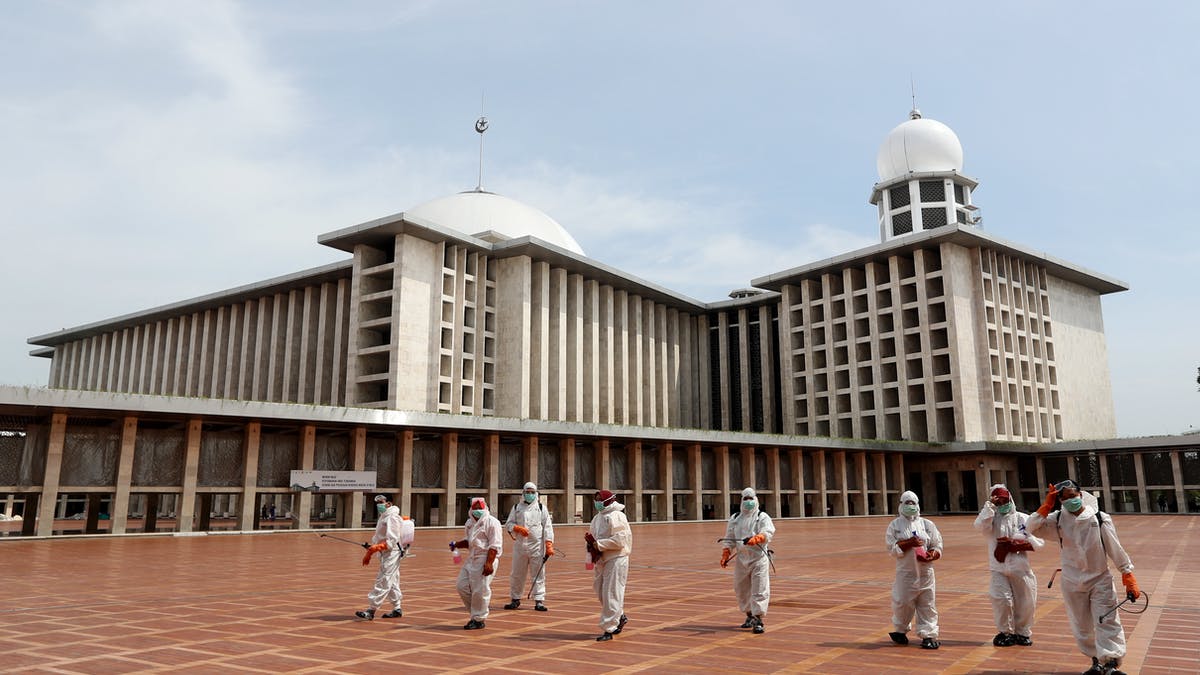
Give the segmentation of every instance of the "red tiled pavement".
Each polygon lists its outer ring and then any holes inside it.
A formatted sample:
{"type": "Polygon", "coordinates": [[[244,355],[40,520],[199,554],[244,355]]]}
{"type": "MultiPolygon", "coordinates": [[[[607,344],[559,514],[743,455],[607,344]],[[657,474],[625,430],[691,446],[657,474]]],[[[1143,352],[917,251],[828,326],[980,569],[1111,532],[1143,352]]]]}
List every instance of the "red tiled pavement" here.
{"type": "MultiPolygon", "coordinates": [[[[994,648],[984,544],[966,516],[936,518],[948,549],[937,565],[942,649],[933,652],[892,645],[888,639],[893,561],[881,550],[886,517],[777,521],[776,564],[766,635],[756,636],[735,627],[742,621],[733,598],[730,572],[718,568],[720,523],[637,524],[626,606],[632,622],[614,641],[596,644],[598,606],[582,563],[582,527],[557,527],[558,548],[569,554],[550,563],[548,613],[501,610],[508,597],[508,556],[503,557],[493,589],[492,614],[484,631],[463,632],[466,615],[453,588],[457,572],[444,546],[459,530],[421,529],[412,556],[402,563],[403,619],[356,622],[351,613],[363,607],[376,570],[360,566],[362,549],[308,532],[177,537],[149,536],[0,540],[0,672],[105,673],[164,671],[191,673],[246,672],[375,673],[413,667],[425,672],[644,672],[943,673],[1080,673],[1087,664],[1071,640],[1058,590],[1044,587],[1058,561],[1057,541],[1035,556],[1040,595],[1033,647],[994,648]]],[[[1152,595],[1151,608],[1142,615],[1122,614],[1130,646],[1124,670],[1145,675],[1200,672],[1200,517],[1181,515],[1115,517],[1121,539],[1133,557],[1141,587],[1152,595]]],[[[357,540],[370,536],[365,532],[333,533],[357,540]]]]}

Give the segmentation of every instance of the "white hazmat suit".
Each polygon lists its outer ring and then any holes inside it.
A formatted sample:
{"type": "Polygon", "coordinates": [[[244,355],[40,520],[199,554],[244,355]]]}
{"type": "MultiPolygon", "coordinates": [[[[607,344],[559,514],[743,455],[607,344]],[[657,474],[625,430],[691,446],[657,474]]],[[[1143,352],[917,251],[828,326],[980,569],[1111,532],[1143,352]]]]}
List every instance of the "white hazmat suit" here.
{"type": "MultiPolygon", "coordinates": [[[[999,513],[995,504],[990,500],[985,502],[973,525],[981,533],[987,542],[990,577],[989,595],[992,604],[995,626],[1000,633],[1031,637],[1035,615],[1037,596],[1037,583],[1027,551],[1010,551],[1003,554],[1003,562],[997,560],[996,551],[998,539],[1004,538],[1027,542],[1037,551],[1043,548],[1044,540],[1027,532],[1027,514],[1013,510],[1005,514],[999,513]]],[[[992,492],[1004,485],[992,486],[992,492]]]]}
{"type": "Polygon", "coordinates": [[[496,550],[494,564],[499,561],[503,549],[502,525],[485,507],[481,516],[477,520],[473,515],[469,515],[464,528],[465,534],[464,538],[468,544],[468,553],[458,576],[456,586],[464,606],[469,609],[472,621],[481,622],[488,618],[491,593],[491,582],[494,574],[484,575],[483,570],[488,557],[488,550],[496,550]]]}
{"type": "MultiPolygon", "coordinates": [[[[554,542],[554,533],[551,515],[541,501],[536,499],[531,503],[519,502],[513,506],[505,523],[505,528],[515,539],[510,584],[510,597],[517,601],[525,595],[526,578],[533,578],[532,597],[539,605],[545,598],[546,586],[545,582],[546,572],[544,561],[547,550],[546,542],[554,542]],[[525,528],[529,534],[522,534],[518,531],[514,532],[515,527],[525,528]]],[[[536,485],[530,482],[525,484],[525,490],[536,489],[536,485]]]]}
{"type": "Polygon", "coordinates": [[[402,594],[399,581],[399,567],[403,550],[413,542],[415,530],[412,521],[401,517],[397,506],[391,504],[378,519],[376,530],[370,541],[371,545],[386,543],[387,548],[379,554],[379,569],[374,586],[367,596],[369,610],[374,611],[389,601],[398,611],[401,607],[402,594]]]}
{"type": "Polygon", "coordinates": [[[1125,636],[1118,612],[1111,612],[1101,624],[1098,618],[1118,605],[1117,594],[1106,556],[1124,573],[1133,572],[1134,565],[1118,539],[1111,517],[1099,511],[1095,497],[1085,492],[1083,496],[1083,508],[1075,515],[1065,510],[1054,511],[1045,516],[1035,513],[1030,515],[1026,525],[1030,532],[1050,539],[1061,537],[1062,593],[1069,620],[1079,648],[1083,654],[1103,663],[1124,658],[1126,649],[1125,636]]]}
{"type": "Polygon", "coordinates": [[[632,532],[624,512],[624,505],[613,500],[593,517],[588,530],[595,541],[595,546],[603,555],[595,562],[593,586],[601,605],[600,627],[607,634],[615,633],[622,626],[624,597],[630,556],[632,549],[632,532]]]}
{"type": "MultiPolygon", "coordinates": [[[[943,546],[942,538],[934,523],[920,516],[919,511],[914,515],[900,515],[889,524],[885,536],[885,540],[888,551],[895,559],[895,578],[892,591],[893,624],[897,633],[907,633],[915,613],[916,621],[916,632],[919,637],[936,640],[938,636],[938,615],[935,602],[936,583],[934,565],[917,560],[917,549],[903,550],[897,543],[915,535],[921,540],[926,551],[941,553],[943,546]]],[[[908,500],[917,501],[917,497],[911,490],[901,494],[901,503],[908,500]]]]}
{"type": "Polygon", "coordinates": [[[747,488],[742,491],[743,508],[729,518],[725,533],[725,547],[734,552],[734,588],[740,610],[747,615],[747,624],[752,617],[760,619],[767,613],[770,594],[770,587],[768,547],[774,536],[775,530],[771,517],[760,509],[755,492],[752,488],[747,488]],[[761,534],[764,542],[747,546],[742,541],[761,534]],[[746,502],[753,502],[754,506],[750,509],[745,508],[746,502]]]}

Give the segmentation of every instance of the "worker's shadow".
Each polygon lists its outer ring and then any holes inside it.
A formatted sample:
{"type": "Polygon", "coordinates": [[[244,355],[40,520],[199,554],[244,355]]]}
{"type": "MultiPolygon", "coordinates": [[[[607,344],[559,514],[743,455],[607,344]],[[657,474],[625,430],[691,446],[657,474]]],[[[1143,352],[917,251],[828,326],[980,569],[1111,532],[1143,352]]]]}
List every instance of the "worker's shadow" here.
{"type": "MultiPolygon", "coordinates": [[[[881,640],[869,642],[822,642],[817,644],[823,647],[862,651],[889,650],[914,650],[921,651],[919,639],[909,639],[913,641],[907,645],[896,645],[885,635],[881,640]]],[[[981,643],[969,641],[955,640],[939,640],[940,648],[972,647],[978,647],[981,643]]]]}
{"type": "Polygon", "coordinates": [[[506,635],[505,639],[524,642],[529,641],[556,642],[576,642],[581,641],[594,640],[597,635],[596,633],[568,632],[548,631],[539,631],[535,633],[529,632],[523,632],[518,635],[506,635]]]}

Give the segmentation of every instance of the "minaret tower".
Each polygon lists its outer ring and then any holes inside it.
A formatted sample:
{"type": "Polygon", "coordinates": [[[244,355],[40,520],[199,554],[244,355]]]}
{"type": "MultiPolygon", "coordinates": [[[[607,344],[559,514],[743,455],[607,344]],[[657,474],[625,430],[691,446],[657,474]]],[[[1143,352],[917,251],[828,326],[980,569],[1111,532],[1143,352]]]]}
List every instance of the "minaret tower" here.
{"type": "Polygon", "coordinates": [[[878,206],[881,241],[886,241],[909,234],[959,224],[979,227],[981,220],[977,208],[971,204],[971,193],[979,182],[961,173],[963,162],[962,146],[952,130],[940,122],[922,117],[920,111],[914,107],[907,120],[893,129],[884,140],[877,157],[877,168],[880,180],[874,187],[870,202],[878,206]]]}

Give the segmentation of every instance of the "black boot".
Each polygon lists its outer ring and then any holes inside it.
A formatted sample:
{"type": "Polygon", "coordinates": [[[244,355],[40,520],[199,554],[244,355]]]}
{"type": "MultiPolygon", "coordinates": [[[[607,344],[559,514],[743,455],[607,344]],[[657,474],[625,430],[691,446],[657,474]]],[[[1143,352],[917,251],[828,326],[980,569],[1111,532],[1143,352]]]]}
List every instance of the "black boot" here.
{"type": "Polygon", "coordinates": [[[924,649],[935,650],[939,648],[940,644],[937,639],[931,637],[927,637],[922,639],[921,648],[924,649]]]}
{"type": "Polygon", "coordinates": [[[481,629],[485,627],[484,621],[481,621],[472,619],[462,627],[466,630],[472,630],[481,629]]]}
{"type": "Polygon", "coordinates": [[[761,634],[765,632],[765,628],[761,617],[754,617],[755,623],[753,627],[753,633],[757,634],[761,634]]]}
{"type": "Polygon", "coordinates": [[[366,610],[356,611],[355,616],[361,619],[369,620],[373,620],[375,615],[375,609],[368,609],[366,610]]]}
{"type": "Polygon", "coordinates": [[[521,604],[521,599],[513,598],[511,602],[503,606],[503,609],[508,610],[514,610],[519,608],[521,604]]]}
{"type": "Polygon", "coordinates": [[[1091,667],[1081,675],[1103,675],[1103,669],[1097,658],[1093,657],[1091,667]]]}
{"type": "Polygon", "coordinates": [[[999,647],[1006,647],[1014,645],[1014,635],[1000,631],[993,639],[993,645],[999,647]]]}
{"type": "Polygon", "coordinates": [[[1018,634],[1010,634],[1013,639],[1013,644],[1020,646],[1032,646],[1033,643],[1030,637],[1018,634]]]}
{"type": "Polygon", "coordinates": [[[534,609],[537,611],[545,612],[549,609],[544,605],[542,601],[538,600],[535,601],[535,605],[534,609]]]}
{"type": "Polygon", "coordinates": [[[1102,672],[1106,675],[1127,675],[1124,671],[1119,670],[1119,665],[1117,660],[1113,659],[1107,662],[1103,667],[1102,672]]]}
{"type": "Polygon", "coordinates": [[[616,634],[621,633],[628,620],[627,616],[624,614],[622,614],[619,620],[618,627],[611,633],[616,634]]]}
{"type": "Polygon", "coordinates": [[[752,628],[755,624],[755,620],[753,615],[747,612],[745,621],[741,624],[740,628],[752,628]]]}
{"type": "Polygon", "coordinates": [[[606,632],[594,639],[598,642],[608,641],[613,639],[615,632],[606,632]]]}
{"type": "Polygon", "coordinates": [[[894,643],[898,645],[906,645],[910,643],[905,633],[901,632],[890,632],[889,636],[894,643]]]}
{"type": "Polygon", "coordinates": [[[402,613],[401,608],[397,607],[391,611],[381,615],[381,618],[389,619],[394,618],[398,618],[402,617],[402,613]]]}

